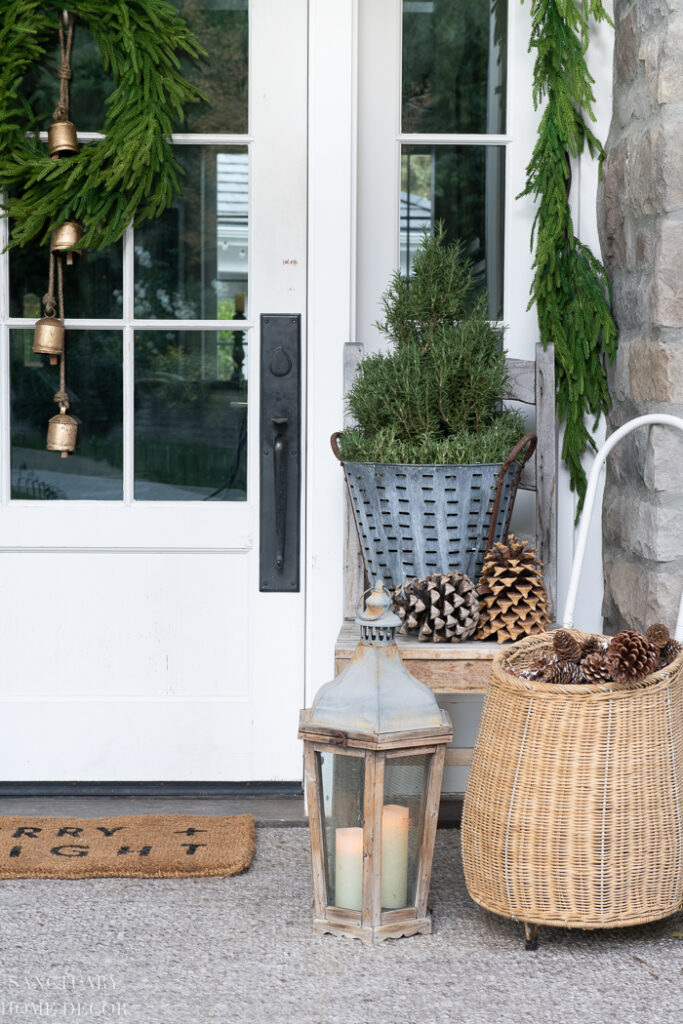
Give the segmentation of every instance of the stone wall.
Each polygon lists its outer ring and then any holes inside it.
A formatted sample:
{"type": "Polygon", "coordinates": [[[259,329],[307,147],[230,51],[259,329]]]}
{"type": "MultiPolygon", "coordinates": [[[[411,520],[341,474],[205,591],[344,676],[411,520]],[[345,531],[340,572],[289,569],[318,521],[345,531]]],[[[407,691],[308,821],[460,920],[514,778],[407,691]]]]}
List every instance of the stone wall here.
{"type": "MultiPolygon", "coordinates": [[[[598,207],[603,258],[613,285],[613,309],[620,333],[618,358],[609,373],[613,406],[607,422],[610,432],[634,416],[661,411],[683,416],[683,11],[679,0],[614,0],[616,26],[613,113],[598,207]]],[[[638,430],[621,442],[609,459],[603,511],[604,613],[607,633],[628,626],[639,629],[657,620],[674,627],[683,581],[683,434],[665,426],[638,430]]]]}

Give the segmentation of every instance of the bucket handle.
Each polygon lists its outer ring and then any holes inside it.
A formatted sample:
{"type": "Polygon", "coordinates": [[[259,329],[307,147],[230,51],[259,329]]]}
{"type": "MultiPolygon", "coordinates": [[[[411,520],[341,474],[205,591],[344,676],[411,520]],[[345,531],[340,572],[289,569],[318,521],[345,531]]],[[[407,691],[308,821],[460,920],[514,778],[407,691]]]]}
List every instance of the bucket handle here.
{"type": "Polygon", "coordinates": [[[339,440],[342,434],[341,430],[332,434],[330,438],[330,442],[332,450],[337,460],[341,462],[341,458],[339,448],[339,440]]]}
{"type": "MultiPolygon", "coordinates": [[[[661,425],[674,427],[683,432],[683,418],[667,414],[647,414],[630,420],[613,432],[595,456],[588,480],[584,507],[577,538],[570,579],[562,621],[564,628],[572,628],[580,575],[585,555],[592,512],[600,476],[608,455],[615,445],[625,436],[638,427],[645,425],[661,425]]],[[[683,594],[682,594],[674,637],[679,642],[683,641],[683,594]]]]}
{"type": "MultiPolygon", "coordinates": [[[[507,471],[523,448],[528,445],[522,464],[522,469],[534,453],[537,445],[537,435],[530,433],[524,436],[513,448],[499,471],[496,491],[490,523],[488,538],[484,555],[488,553],[493,544],[500,505],[504,480],[507,471]]],[[[514,485],[514,489],[512,495],[513,501],[516,494],[519,478],[514,485]]],[[[509,516],[511,515],[513,502],[511,501],[506,529],[509,524],[509,516]]]]}

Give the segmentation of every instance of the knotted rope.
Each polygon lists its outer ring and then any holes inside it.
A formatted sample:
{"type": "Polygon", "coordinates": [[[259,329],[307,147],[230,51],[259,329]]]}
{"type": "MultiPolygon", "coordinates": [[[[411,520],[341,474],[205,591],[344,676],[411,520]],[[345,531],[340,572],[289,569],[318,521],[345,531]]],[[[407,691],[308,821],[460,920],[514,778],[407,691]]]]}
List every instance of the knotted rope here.
{"type": "Polygon", "coordinates": [[[74,18],[71,13],[64,11],[60,14],[59,25],[59,36],[61,56],[61,61],[58,73],[60,80],[60,92],[59,99],[53,113],[53,121],[63,121],[68,120],[69,112],[69,83],[72,77],[72,72],[70,64],[74,30],[74,18]]]}

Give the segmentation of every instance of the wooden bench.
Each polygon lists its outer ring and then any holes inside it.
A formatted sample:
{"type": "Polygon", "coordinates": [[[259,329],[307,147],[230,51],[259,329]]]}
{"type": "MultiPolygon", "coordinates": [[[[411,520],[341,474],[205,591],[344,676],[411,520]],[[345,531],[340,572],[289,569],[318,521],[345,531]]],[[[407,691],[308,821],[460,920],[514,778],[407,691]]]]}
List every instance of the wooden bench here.
{"type": "MultiPolygon", "coordinates": [[[[557,586],[557,476],[554,354],[552,345],[546,350],[538,343],[535,361],[508,359],[510,379],[507,398],[523,405],[535,407],[538,442],[536,452],[522,474],[520,489],[534,491],[536,496],[535,530],[517,534],[528,538],[537,549],[544,566],[544,577],[552,619],[556,614],[557,586]]],[[[481,695],[485,693],[494,655],[506,647],[493,642],[470,641],[457,644],[420,643],[416,637],[399,635],[397,643],[407,670],[430,687],[441,701],[465,695],[481,695]]],[[[358,628],[353,621],[356,603],[365,586],[361,557],[352,514],[349,507],[347,520],[345,568],[345,617],[335,647],[335,664],[337,673],[346,666],[359,640],[358,628]]],[[[453,745],[447,748],[446,766],[463,767],[470,763],[474,733],[468,746],[461,745],[456,736],[453,745]]],[[[350,345],[347,349],[346,370],[347,386],[350,381],[361,353],[360,346],[350,345]]]]}

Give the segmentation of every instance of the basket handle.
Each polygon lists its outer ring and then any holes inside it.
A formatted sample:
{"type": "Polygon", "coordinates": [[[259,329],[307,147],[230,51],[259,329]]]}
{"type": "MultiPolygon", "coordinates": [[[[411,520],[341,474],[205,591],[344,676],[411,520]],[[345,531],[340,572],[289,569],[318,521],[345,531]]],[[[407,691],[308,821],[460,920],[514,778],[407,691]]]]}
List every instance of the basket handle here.
{"type": "MultiPolygon", "coordinates": [[[[577,538],[570,579],[562,621],[564,628],[572,628],[577,597],[580,572],[583,565],[592,513],[601,471],[610,452],[621,439],[639,426],[656,424],[672,426],[683,432],[683,418],[665,414],[649,414],[632,419],[613,432],[596,454],[589,477],[586,492],[585,503],[577,538]]],[[[679,642],[683,641],[683,594],[682,594],[674,637],[679,642]]]]}
{"type": "Polygon", "coordinates": [[[337,460],[341,462],[341,458],[339,448],[339,440],[342,434],[341,430],[332,434],[330,438],[330,442],[332,450],[337,460]]]}
{"type": "MultiPolygon", "coordinates": [[[[502,489],[505,476],[510,466],[524,447],[528,445],[522,464],[522,469],[534,453],[537,445],[537,435],[530,433],[524,436],[513,448],[501,468],[499,472],[493,508],[491,516],[488,538],[484,554],[488,553],[493,543],[502,494],[502,489]]],[[[517,487],[517,482],[514,488],[513,498],[516,493],[517,487]]],[[[512,506],[510,506],[510,515],[512,510],[512,506]]]]}

